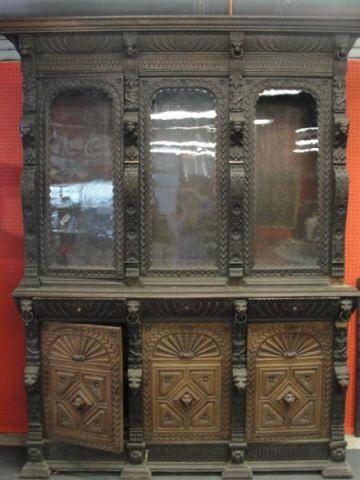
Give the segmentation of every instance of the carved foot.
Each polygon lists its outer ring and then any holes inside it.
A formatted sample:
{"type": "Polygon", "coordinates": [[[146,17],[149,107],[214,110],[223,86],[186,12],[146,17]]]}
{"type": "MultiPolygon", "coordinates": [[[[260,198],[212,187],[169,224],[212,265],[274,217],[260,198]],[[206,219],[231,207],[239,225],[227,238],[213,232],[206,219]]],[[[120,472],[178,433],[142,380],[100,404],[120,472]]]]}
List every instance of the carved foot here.
{"type": "Polygon", "coordinates": [[[23,479],[27,479],[31,478],[32,480],[43,479],[47,479],[51,476],[51,472],[45,460],[40,462],[27,462],[19,473],[18,477],[23,479]]]}
{"type": "Polygon", "coordinates": [[[241,463],[243,464],[231,464],[227,465],[223,471],[222,475],[222,479],[225,480],[249,479],[252,479],[252,472],[250,468],[246,463],[241,463]]]}
{"type": "Polygon", "coordinates": [[[330,462],[326,465],[322,471],[322,476],[325,478],[351,478],[353,477],[353,473],[351,468],[347,461],[343,461],[345,462],[330,462]]]}
{"type": "Polygon", "coordinates": [[[122,471],[120,476],[120,480],[150,480],[152,475],[150,470],[146,465],[142,464],[143,465],[126,465],[122,471]]]}

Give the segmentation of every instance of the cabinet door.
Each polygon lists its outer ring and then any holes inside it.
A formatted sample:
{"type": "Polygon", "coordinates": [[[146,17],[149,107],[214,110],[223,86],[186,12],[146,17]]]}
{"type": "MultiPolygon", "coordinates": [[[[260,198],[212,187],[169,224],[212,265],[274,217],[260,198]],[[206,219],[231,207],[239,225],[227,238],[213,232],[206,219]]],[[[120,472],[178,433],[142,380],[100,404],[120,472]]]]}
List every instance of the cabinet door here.
{"type": "Polygon", "coordinates": [[[44,403],[46,432],[49,438],[60,441],[109,451],[118,452],[122,450],[123,436],[122,360],[122,328],[72,324],[48,323],[43,326],[42,337],[43,399],[44,403]]]}
{"type": "Polygon", "coordinates": [[[230,331],[228,326],[217,324],[203,324],[199,326],[186,324],[166,326],[155,324],[145,328],[144,337],[145,361],[145,430],[147,440],[161,442],[224,440],[228,438],[229,430],[230,388],[230,331]]]}
{"type": "Polygon", "coordinates": [[[307,325],[293,324],[249,325],[248,344],[249,372],[247,407],[247,437],[249,441],[270,441],[308,439],[323,439],[329,437],[330,399],[332,381],[331,368],[331,325],[324,322],[312,322],[307,325]]]}

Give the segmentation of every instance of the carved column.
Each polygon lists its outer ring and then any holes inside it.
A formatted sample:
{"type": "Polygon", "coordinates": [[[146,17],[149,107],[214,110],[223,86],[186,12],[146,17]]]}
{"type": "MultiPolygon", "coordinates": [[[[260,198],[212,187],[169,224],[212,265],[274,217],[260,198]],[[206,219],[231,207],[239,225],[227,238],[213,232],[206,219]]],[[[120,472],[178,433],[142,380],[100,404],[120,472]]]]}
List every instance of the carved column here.
{"type": "Polygon", "coordinates": [[[26,361],[24,382],[27,391],[28,407],[28,425],[27,448],[28,460],[19,475],[21,478],[44,479],[50,477],[50,471],[44,459],[44,452],[43,431],[41,415],[42,410],[41,399],[40,374],[40,334],[38,322],[34,315],[32,300],[23,299],[18,302],[18,306],[26,331],[26,361]]]}
{"type": "Polygon", "coordinates": [[[230,464],[226,468],[223,473],[223,479],[251,478],[252,474],[250,469],[245,460],[246,440],[245,436],[246,414],[246,396],[247,374],[247,343],[246,339],[247,329],[247,300],[238,300],[234,302],[235,312],[232,323],[232,361],[233,375],[232,398],[232,412],[231,435],[231,441],[229,445],[231,454],[230,464]]]}
{"type": "Polygon", "coordinates": [[[337,35],[335,38],[336,49],[335,47],[334,71],[333,84],[333,116],[334,120],[333,143],[333,168],[335,183],[332,241],[332,276],[337,277],[343,277],[344,273],[344,241],[346,216],[348,193],[348,177],[346,167],[346,149],[348,130],[348,120],[346,114],[346,85],[347,55],[350,48],[350,37],[347,35],[337,35]]]}
{"type": "Polygon", "coordinates": [[[143,365],[142,342],[142,325],[140,313],[140,301],[127,301],[127,334],[128,356],[128,376],[129,396],[128,400],[129,408],[129,441],[127,445],[129,464],[123,470],[121,476],[122,480],[135,479],[147,479],[151,478],[151,473],[149,469],[146,465],[146,456],[143,429],[143,365]]]}
{"type": "Polygon", "coordinates": [[[21,35],[19,38],[19,51],[22,58],[23,86],[23,118],[20,126],[20,130],[23,146],[23,155],[24,167],[22,173],[21,181],[23,208],[23,214],[25,234],[25,276],[28,282],[34,282],[37,275],[38,254],[37,239],[37,196],[35,193],[35,185],[37,170],[35,122],[36,120],[36,80],[35,76],[33,38],[32,35],[21,35]]]}
{"type": "Polygon", "coordinates": [[[346,442],[344,439],[344,418],[346,393],[349,381],[349,373],[347,363],[347,330],[348,324],[353,308],[353,302],[349,299],[344,299],[340,301],[338,314],[335,323],[333,346],[334,381],[332,399],[331,435],[330,450],[330,461],[323,471],[323,476],[331,478],[335,476],[344,478],[352,476],[350,467],[346,461],[346,442]]]}
{"type": "Polygon", "coordinates": [[[244,180],[244,160],[243,145],[244,131],[243,83],[242,72],[242,63],[244,39],[244,34],[241,32],[232,32],[230,35],[230,77],[229,92],[230,148],[229,156],[230,166],[230,224],[229,255],[229,276],[235,278],[243,276],[243,202],[244,180]]]}
{"type": "Polygon", "coordinates": [[[124,95],[125,99],[124,126],[125,162],[124,182],[125,192],[125,265],[126,277],[131,278],[137,278],[139,274],[139,159],[138,123],[139,93],[139,85],[137,51],[137,38],[136,34],[124,34],[125,56],[124,66],[125,68],[125,90],[124,95]]]}

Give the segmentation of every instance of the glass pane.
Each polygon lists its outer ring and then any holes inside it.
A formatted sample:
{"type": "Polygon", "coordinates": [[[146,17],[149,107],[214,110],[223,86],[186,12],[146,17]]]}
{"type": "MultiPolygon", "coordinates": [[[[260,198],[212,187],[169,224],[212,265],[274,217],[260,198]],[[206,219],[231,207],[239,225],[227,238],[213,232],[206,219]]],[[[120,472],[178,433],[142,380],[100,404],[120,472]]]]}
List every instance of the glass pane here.
{"type": "Polygon", "coordinates": [[[285,266],[316,267],[318,226],[317,199],[317,160],[319,148],[316,105],[312,96],[299,90],[292,89],[276,90],[264,90],[259,96],[256,108],[255,133],[256,153],[255,178],[256,211],[255,228],[255,268],[280,268],[285,266]]]}
{"type": "Polygon", "coordinates": [[[216,213],[216,183],[215,160],[216,153],[215,100],[208,90],[198,89],[184,89],[170,88],[160,90],[153,102],[150,117],[150,203],[152,230],[150,259],[151,267],[158,268],[214,267],[216,263],[217,228],[216,213]]]}
{"type": "Polygon", "coordinates": [[[49,175],[50,191],[50,202],[52,237],[51,254],[52,263],[61,266],[78,267],[91,266],[108,267],[113,265],[113,193],[112,170],[113,159],[111,102],[104,93],[94,90],[82,91],[72,90],[59,95],[53,102],[50,120],[50,144],[49,151],[50,171],[49,175]]]}

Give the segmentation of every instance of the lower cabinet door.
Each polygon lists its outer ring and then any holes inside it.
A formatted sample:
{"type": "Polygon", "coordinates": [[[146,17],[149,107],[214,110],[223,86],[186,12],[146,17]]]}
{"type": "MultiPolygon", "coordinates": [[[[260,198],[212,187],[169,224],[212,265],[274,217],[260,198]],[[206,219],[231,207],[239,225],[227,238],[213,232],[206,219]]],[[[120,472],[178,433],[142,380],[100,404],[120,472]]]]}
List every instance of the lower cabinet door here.
{"type": "Polygon", "coordinates": [[[188,324],[149,324],[145,326],[143,339],[144,345],[145,388],[144,393],[145,428],[146,440],[162,443],[221,440],[228,439],[229,435],[231,385],[230,378],[231,347],[229,326],[224,324],[188,324]]]}
{"type": "Polygon", "coordinates": [[[248,335],[248,372],[247,417],[247,440],[256,442],[325,439],[329,436],[332,377],[331,361],[332,325],[326,322],[309,322],[305,324],[294,323],[262,324],[249,324],[248,335]]]}
{"type": "Polygon", "coordinates": [[[45,323],[42,329],[42,375],[43,399],[46,433],[48,437],[55,440],[108,451],[117,452],[122,450],[123,442],[122,339],[121,328],[77,324],[45,323]]]}

